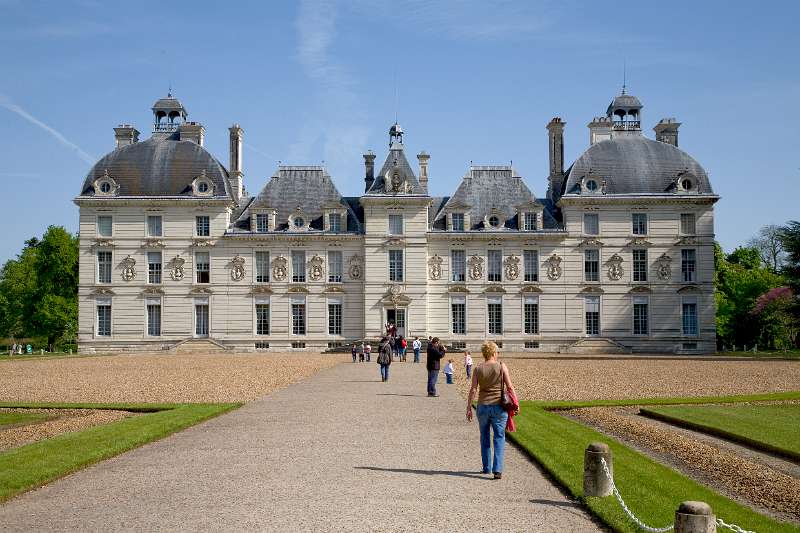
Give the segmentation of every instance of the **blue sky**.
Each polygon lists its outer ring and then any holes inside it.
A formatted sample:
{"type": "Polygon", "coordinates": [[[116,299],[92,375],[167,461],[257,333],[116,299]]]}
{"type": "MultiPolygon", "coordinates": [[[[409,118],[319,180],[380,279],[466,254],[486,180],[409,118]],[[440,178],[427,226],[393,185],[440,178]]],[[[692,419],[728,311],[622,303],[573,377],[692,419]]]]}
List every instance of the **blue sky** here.
{"type": "Polygon", "coordinates": [[[326,164],[343,195],[359,195],[363,186],[363,151],[373,149],[382,160],[387,146],[387,132],[397,113],[409,152],[429,151],[432,195],[451,195],[470,163],[513,163],[538,197],[546,194],[547,156],[546,122],[555,115],[566,121],[565,154],[568,165],[588,147],[588,121],[601,114],[621,87],[623,64],[627,65],[628,90],[642,99],[646,135],[662,116],[681,120],[680,146],[704,164],[722,200],[717,204],[716,232],[726,250],[743,243],[763,225],[800,218],[796,204],[799,177],[800,71],[798,67],[800,2],[699,2],[453,1],[245,2],[48,2],[0,0],[0,181],[6,199],[0,241],[0,262],[16,255],[25,240],[55,223],[77,230],[77,208],[71,203],[93,161],[114,148],[113,127],[122,122],[134,123],[146,138],[150,131],[152,103],[171,86],[195,120],[207,127],[206,147],[227,165],[228,127],[236,121],[245,129],[245,186],[256,194],[279,164],[326,164]]]}

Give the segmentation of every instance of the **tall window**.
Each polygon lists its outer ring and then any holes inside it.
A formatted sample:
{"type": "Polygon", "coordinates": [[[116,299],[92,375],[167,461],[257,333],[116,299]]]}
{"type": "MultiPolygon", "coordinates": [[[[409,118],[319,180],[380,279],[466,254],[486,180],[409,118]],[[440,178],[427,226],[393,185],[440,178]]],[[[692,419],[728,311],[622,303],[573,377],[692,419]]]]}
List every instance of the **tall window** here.
{"type": "Polygon", "coordinates": [[[200,337],[206,337],[209,335],[210,327],[210,317],[209,298],[198,298],[194,300],[195,314],[195,336],[200,337]]]}
{"type": "Polygon", "coordinates": [[[463,213],[452,213],[451,216],[452,223],[451,221],[453,231],[465,231],[465,218],[463,213]]]}
{"type": "Polygon", "coordinates": [[[404,278],[403,257],[403,250],[389,250],[389,281],[398,282],[402,282],[404,278]]]}
{"type": "Polygon", "coordinates": [[[681,249],[681,264],[682,280],[685,282],[696,282],[696,250],[692,249],[681,249]]]}
{"type": "Polygon", "coordinates": [[[696,235],[696,223],[695,214],[691,213],[685,213],[680,215],[680,227],[682,235],[696,235]]]}
{"type": "Polygon", "coordinates": [[[585,252],[585,266],[584,270],[585,274],[585,281],[599,281],[599,250],[595,249],[587,249],[585,252]]]}
{"type": "Polygon", "coordinates": [[[329,335],[342,335],[342,302],[338,300],[328,300],[328,331],[329,335]]]}
{"type": "Polygon", "coordinates": [[[195,259],[196,283],[203,284],[210,283],[210,257],[209,252],[195,252],[195,259]]]}
{"type": "Polygon", "coordinates": [[[331,283],[341,283],[343,278],[343,259],[341,251],[328,251],[328,269],[329,273],[328,280],[331,283]]]}
{"type": "Polygon", "coordinates": [[[523,230],[526,231],[535,231],[537,224],[537,213],[529,212],[524,213],[524,217],[523,230]]]}
{"type": "Polygon", "coordinates": [[[402,235],[404,231],[403,224],[403,216],[400,214],[391,214],[388,219],[389,225],[389,235],[402,235]]]}
{"type": "Polygon", "coordinates": [[[161,252],[147,252],[148,268],[148,283],[153,284],[160,284],[162,280],[162,256],[161,252]]]}
{"type": "Polygon", "coordinates": [[[455,249],[451,251],[451,259],[452,281],[455,282],[464,282],[466,279],[466,255],[465,250],[459,250],[455,249]]]}
{"type": "Polygon", "coordinates": [[[297,335],[306,335],[306,303],[304,297],[292,297],[291,306],[292,334],[297,335]]]}
{"type": "Polygon", "coordinates": [[[647,249],[634,249],[632,252],[632,262],[633,282],[647,282],[647,272],[648,268],[647,263],[647,249]]]}
{"type": "Polygon", "coordinates": [[[698,323],[697,304],[695,298],[685,298],[682,303],[682,331],[683,335],[698,335],[698,323]]]}
{"type": "Polygon", "coordinates": [[[256,251],[255,254],[256,278],[256,283],[268,283],[270,280],[270,255],[268,251],[256,251]]]}
{"type": "Polygon", "coordinates": [[[453,334],[466,334],[466,300],[465,296],[451,296],[451,308],[452,330],[453,334]]]}
{"type": "Polygon", "coordinates": [[[303,283],[306,281],[306,268],[305,251],[291,251],[292,265],[292,282],[303,283]]]}
{"type": "Polygon", "coordinates": [[[538,250],[524,250],[523,254],[524,280],[526,282],[538,282],[538,250]]]}
{"type": "Polygon", "coordinates": [[[487,273],[488,281],[493,282],[498,282],[502,281],[502,256],[503,258],[502,250],[488,250],[488,258],[487,273]]]}
{"type": "Polygon", "coordinates": [[[258,335],[270,335],[270,304],[268,299],[258,299],[255,303],[256,333],[258,335]]]}
{"type": "Polygon", "coordinates": [[[488,333],[498,335],[503,333],[502,302],[502,297],[493,297],[487,299],[488,330],[488,333]]]}
{"type": "Polygon", "coordinates": [[[647,213],[632,213],[632,233],[635,235],[647,235],[647,213]]]}
{"type": "Polygon", "coordinates": [[[97,336],[111,336],[111,299],[96,299],[97,325],[97,336]]]}
{"type": "Polygon", "coordinates": [[[269,215],[265,213],[256,213],[255,216],[256,228],[256,232],[263,233],[268,232],[269,226],[269,215]]]}
{"type": "Polygon", "coordinates": [[[585,326],[587,335],[600,335],[600,298],[597,296],[587,296],[585,299],[585,326]]]}
{"type": "Polygon", "coordinates": [[[151,299],[147,299],[146,303],[147,323],[147,332],[148,336],[161,336],[161,324],[162,310],[160,298],[153,298],[151,299]]]}
{"type": "Polygon", "coordinates": [[[538,296],[524,296],[523,307],[524,331],[525,334],[539,334],[539,301],[538,296]]]}
{"type": "Polygon", "coordinates": [[[334,232],[342,232],[342,217],[340,213],[330,213],[328,217],[329,219],[329,231],[334,232]]]}
{"type": "Polygon", "coordinates": [[[108,215],[98,215],[97,218],[97,235],[101,237],[111,237],[113,233],[113,220],[112,216],[108,215]]]}
{"type": "Polygon", "coordinates": [[[150,237],[160,237],[163,235],[162,220],[162,216],[158,215],[147,215],[147,235],[150,237]]]}
{"type": "Polygon", "coordinates": [[[98,283],[111,283],[112,269],[112,253],[109,251],[97,251],[98,277],[98,283]]]}
{"type": "Polygon", "coordinates": [[[595,213],[587,213],[583,215],[583,233],[586,235],[599,235],[599,215],[595,213]]]}
{"type": "Polygon", "coordinates": [[[633,335],[647,335],[649,332],[649,306],[647,297],[634,297],[633,302],[633,335]]]}
{"type": "Polygon", "coordinates": [[[209,216],[196,216],[196,236],[210,236],[210,220],[209,216]]]}

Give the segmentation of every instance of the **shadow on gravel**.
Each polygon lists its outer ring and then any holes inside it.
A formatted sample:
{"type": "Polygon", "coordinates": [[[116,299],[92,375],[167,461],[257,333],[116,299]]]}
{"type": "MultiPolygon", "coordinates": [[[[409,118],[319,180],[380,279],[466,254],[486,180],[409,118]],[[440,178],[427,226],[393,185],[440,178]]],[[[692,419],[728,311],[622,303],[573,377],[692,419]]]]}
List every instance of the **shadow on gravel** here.
{"type": "Polygon", "coordinates": [[[567,513],[577,516],[584,516],[585,511],[583,506],[577,502],[552,500],[546,499],[531,499],[528,501],[532,504],[550,506],[565,509],[567,513]]]}
{"type": "Polygon", "coordinates": [[[355,469],[387,472],[411,474],[424,475],[441,475],[472,478],[487,480],[491,480],[492,478],[484,474],[480,474],[475,472],[464,471],[426,470],[395,468],[387,468],[364,466],[356,466],[355,469]]]}
{"type": "Polygon", "coordinates": [[[390,396],[411,397],[425,397],[428,395],[420,394],[410,394],[388,393],[379,393],[375,395],[382,396],[390,396]]]}

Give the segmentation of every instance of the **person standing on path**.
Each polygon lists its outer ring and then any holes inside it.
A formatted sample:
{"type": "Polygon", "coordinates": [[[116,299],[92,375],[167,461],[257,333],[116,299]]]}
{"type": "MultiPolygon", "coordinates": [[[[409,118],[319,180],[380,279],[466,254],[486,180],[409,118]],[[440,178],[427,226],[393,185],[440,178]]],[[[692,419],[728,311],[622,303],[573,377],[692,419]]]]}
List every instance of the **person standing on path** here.
{"type": "Polygon", "coordinates": [[[414,353],[414,363],[419,363],[420,359],[421,341],[420,342],[418,335],[414,340],[412,344],[412,346],[414,353]]]}
{"type": "Polygon", "coordinates": [[[440,370],[440,360],[445,356],[446,352],[445,348],[441,344],[438,337],[434,337],[429,344],[427,350],[427,355],[426,366],[428,373],[428,382],[427,391],[429,397],[437,397],[436,385],[438,378],[438,374],[440,370]]]}
{"type": "Polygon", "coordinates": [[[389,367],[392,362],[392,352],[389,338],[385,337],[381,341],[377,362],[380,366],[380,370],[382,382],[387,382],[389,377],[389,367]]]}
{"type": "Polygon", "coordinates": [[[370,362],[371,357],[372,347],[370,344],[367,344],[365,348],[365,352],[366,362],[370,362]]]}
{"type": "Polygon", "coordinates": [[[494,479],[500,479],[502,475],[504,458],[505,438],[505,431],[508,420],[508,414],[501,402],[503,387],[512,395],[514,391],[507,367],[501,363],[497,361],[498,347],[494,342],[489,341],[483,344],[481,350],[485,361],[476,368],[473,374],[470,390],[468,395],[466,417],[468,422],[473,418],[472,403],[476,392],[478,392],[477,416],[479,425],[482,467],[482,473],[487,474],[491,471],[494,475],[494,479]]]}
{"type": "Polygon", "coordinates": [[[352,346],[351,350],[352,358],[353,363],[356,363],[357,361],[358,348],[356,343],[355,342],[352,346]]]}
{"type": "Polygon", "coordinates": [[[464,365],[465,364],[466,375],[467,379],[471,379],[471,373],[473,365],[473,362],[471,354],[469,351],[465,351],[464,357],[465,359],[464,365]]]}
{"type": "Polygon", "coordinates": [[[453,384],[453,375],[454,371],[453,360],[449,359],[447,364],[445,366],[444,373],[446,377],[446,384],[453,384]]]}

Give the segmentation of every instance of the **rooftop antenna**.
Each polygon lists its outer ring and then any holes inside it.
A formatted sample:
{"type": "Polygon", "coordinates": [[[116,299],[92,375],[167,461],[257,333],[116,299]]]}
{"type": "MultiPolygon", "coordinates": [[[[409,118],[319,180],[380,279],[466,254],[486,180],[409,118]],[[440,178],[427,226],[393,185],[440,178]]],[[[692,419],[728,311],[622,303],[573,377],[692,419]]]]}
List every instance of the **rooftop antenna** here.
{"type": "Polygon", "coordinates": [[[624,61],[623,66],[623,80],[622,93],[620,94],[625,95],[626,93],[626,61],[624,61]]]}
{"type": "Polygon", "coordinates": [[[170,98],[172,97],[171,88],[171,82],[170,80],[168,87],[168,96],[166,97],[170,98]]]}

